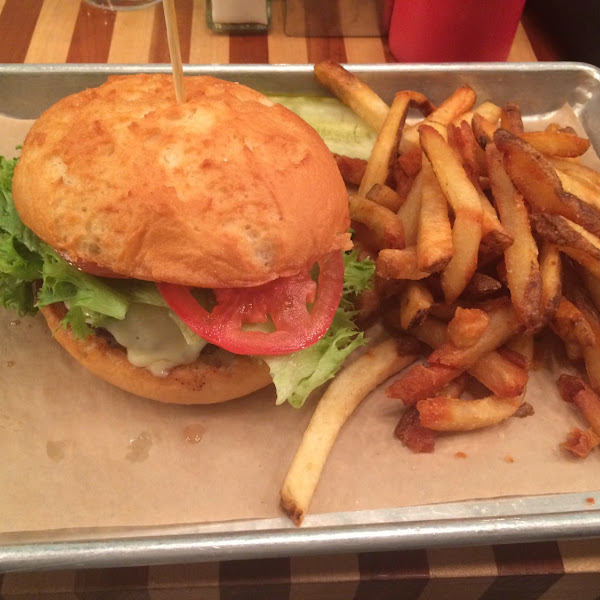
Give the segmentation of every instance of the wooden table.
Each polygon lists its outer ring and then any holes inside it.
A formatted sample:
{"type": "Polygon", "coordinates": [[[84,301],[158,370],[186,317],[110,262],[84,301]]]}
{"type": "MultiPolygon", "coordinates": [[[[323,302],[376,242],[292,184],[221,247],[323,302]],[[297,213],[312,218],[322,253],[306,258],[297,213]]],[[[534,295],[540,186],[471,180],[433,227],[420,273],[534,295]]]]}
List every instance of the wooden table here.
{"type": "MultiPolygon", "coordinates": [[[[0,62],[19,63],[158,63],[169,62],[162,7],[158,5],[149,9],[114,13],[93,8],[76,0],[0,0],[0,62]]],[[[272,0],[272,26],[268,35],[238,35],[232,36],[212,33],[206,26],[204,0],[176,0],[183,63],[195,64],[250,63],[312,63],[326,58],[349,63],[370,63],[393,62],[385,38],[375,37],[359,37],[303,38],[286,36],[284,32],[285,0],[272,0]]],[[[509,61],[534,61],[536,58],[524,28],[520,25],[509,57],[509,61]]]]}
{"type": "MultiPolygon", "coordinates": [[[[66,568],[57,572],[0,574],[0,597],[6,600],[45,598],[147,598],[176,600],[180,598],[331,598],[342,599],[401,598],[427,600],[442,598],[446,600],[561,599],[593,600],[600,595],[600,543],[594,540],[464,548],[424,550],[179,565],[101,569],[66,568]]],[[[91,8],[77,0],[0,0],[0,63],[169,63],[162,6],[138,11],[113,13],[91,8]]],[[[190,64],[253,63],[312,63],[325,58],[351,63],[372,63],[393,62],[385,38],[373,37],[289,38],[284,31],[284,0],[272,0],[272,27],[268,35],[232,36],[212,33],[207,27],[203,0],[176,0],[183,61],[190,64]]],[[[520,25],[508,60],[513,61],[533,61],[537,58],[525,28],[520,25]]]]}

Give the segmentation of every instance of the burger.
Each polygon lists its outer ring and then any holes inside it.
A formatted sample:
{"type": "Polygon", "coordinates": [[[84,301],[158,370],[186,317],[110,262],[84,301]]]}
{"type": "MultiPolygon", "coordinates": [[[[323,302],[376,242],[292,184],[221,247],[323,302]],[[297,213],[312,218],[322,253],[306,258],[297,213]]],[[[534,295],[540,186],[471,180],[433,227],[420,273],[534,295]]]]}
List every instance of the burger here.
{"type": "Polygon", "coordinates": [[[0,304],[21,314],[41,311],[55,339],[87,370],[128,392],[159,401],[190,404],[212,403],[234,399],[275,382],[277,401],[301,405],[310,392],[330,378],[362,340],[353,323],[352,299],[368,285],[373,268],[357,261],[350,244],[347,192],[331,152],[313,129],[291,111],[247,86],[206,76],[185,77],[185,101],[177,104],[171,75],[141,74],[111,77],[104,85],[65,97],[42,114],[29,131],[17,159],[0,161],[0,304]]]}

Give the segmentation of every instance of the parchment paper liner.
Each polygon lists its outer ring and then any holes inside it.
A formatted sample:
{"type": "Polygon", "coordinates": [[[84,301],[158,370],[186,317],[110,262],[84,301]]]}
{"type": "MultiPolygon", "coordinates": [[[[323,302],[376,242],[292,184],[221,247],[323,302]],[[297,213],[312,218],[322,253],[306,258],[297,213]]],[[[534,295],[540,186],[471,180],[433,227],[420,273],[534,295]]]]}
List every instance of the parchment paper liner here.
{"type": "MultiPolygon", "coordinates": [[[[288,406],[275,407],[273,390],[267,389],[251,397],[216,406],[188,407],[165,405],[128,395],[85,372],[55,343],[41,317],[20,318],[0,308],[0,454],[4,462],[0,474],[0,533],[68,528],[165,525],[279,517],[278,492],[317,397],[299,411],[288,406]]],[[[496,497],[600,490],[599,453],[594,453],[584,461],[570,457],[558,448],[571,426],[584,426],[576,412],[559,398],[555,385],[556,373],[546,368],[532,372],[526,398],[535,408],[535,416],[523,419],[514,418],[497,427],[472,433],[440,436],[434,454],[413,454],[392,437],[399,410],[379,389],[360,406],[342,432],[326,466],[311,507],[312,513],[376,509],[496,497]]],[[[0,152],[8,156],[24,136],[30,123],[0,118],[0,152]]],[[[566,107],[552,119],[580,128],[572,112],[566,107]]],[[[596,155],[585,159],[597,166],[596,155]]]]}

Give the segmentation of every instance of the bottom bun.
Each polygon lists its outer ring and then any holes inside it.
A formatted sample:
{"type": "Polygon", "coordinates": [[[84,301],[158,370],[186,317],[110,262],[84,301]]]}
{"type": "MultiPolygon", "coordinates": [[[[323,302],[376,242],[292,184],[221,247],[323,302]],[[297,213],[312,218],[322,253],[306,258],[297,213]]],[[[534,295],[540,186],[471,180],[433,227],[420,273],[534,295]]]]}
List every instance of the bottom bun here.
{"type": "Polygon", "coordinates": [[[252,357],[236,355],[212,346],[204,350],[197,361],[188,365],[181,365],[172,369],[166,377],[157,377],[145,368],[136,367],[129,362],[125,351],[120,347],[115,347],[106,339],[97,335],[91,335],[84,339],[75,339],[69,327],[63,328],[59,323],[66,313],[65,304],[57,303],[40,309],[55,339],[72,357],[93,374],[126,391],[142,397],[166,403],[187,404],[213,404],[245,396],[272,383],[267,365],[262,361],[252,357]]]}

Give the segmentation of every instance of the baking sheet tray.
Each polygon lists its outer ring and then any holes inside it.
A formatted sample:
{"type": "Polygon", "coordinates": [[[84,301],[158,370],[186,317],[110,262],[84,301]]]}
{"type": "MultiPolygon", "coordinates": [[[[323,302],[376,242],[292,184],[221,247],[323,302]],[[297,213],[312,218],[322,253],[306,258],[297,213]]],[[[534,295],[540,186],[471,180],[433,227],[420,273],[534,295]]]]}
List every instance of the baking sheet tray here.
{"type": "MultiPolygon", "coordinates": [[[[505,498],[480,501],[469,501],[381,510],[365,510],[309,515],[302,528],[297,529],[284,517],[272,519],[250,519],[194,525],[169,525],[153,528],[114,528],[58,529],[0,534],[0,570],[93,566],[127,565],[338,552],[364,551],[449,545],[497,543],[600,535],[600,512],[585,501],[595,493],[590,490],[583,493],[505,498]]],[[[593,143],[596,153],[600,151],[600,72],[587,65],[563,63],[460,65],[364,65],[350,67],[390,102],[396,89],[417,89],[426,93],[434,102],[442,99],[461,84],[469,83],[481,98],[490,98],[499,103],[518,98],[524,113],[538,119],[551,115],[566,103],[571,105],[593,143]]],[[[129,65],[125,66],[105,65],[5,65],[0,68],[0,113],[19,118],[35,118],[45,108],[65,95],[103,82],[109,74],[165,71],[167,66],[129,65]]],[[[209,74],[246,83],[266,93],[281,94],[323,94],[322,89],[315,83],[310,66],[253,66],[188,66],[189,74],[209,74]]]]}

